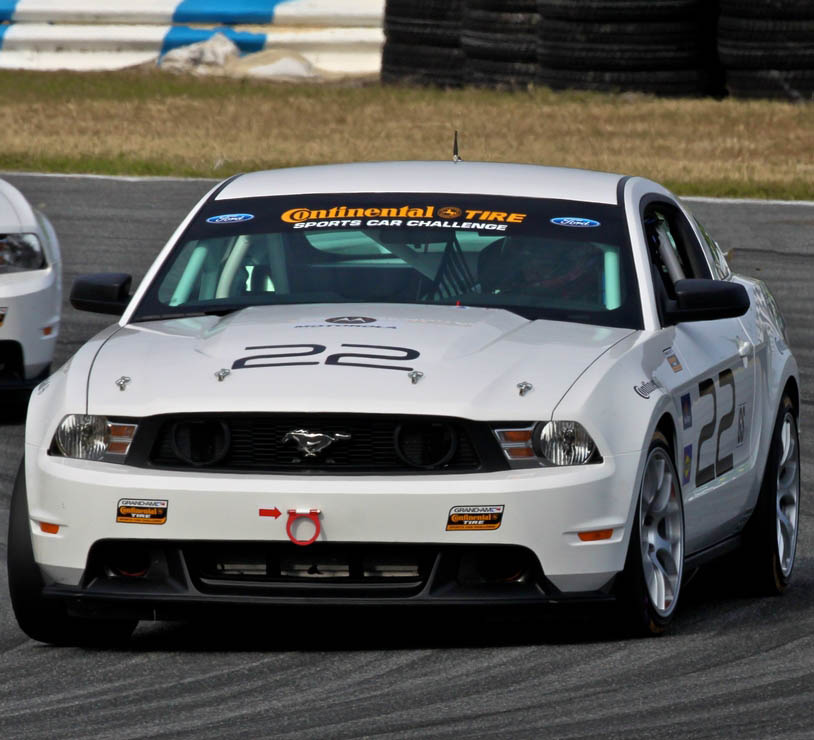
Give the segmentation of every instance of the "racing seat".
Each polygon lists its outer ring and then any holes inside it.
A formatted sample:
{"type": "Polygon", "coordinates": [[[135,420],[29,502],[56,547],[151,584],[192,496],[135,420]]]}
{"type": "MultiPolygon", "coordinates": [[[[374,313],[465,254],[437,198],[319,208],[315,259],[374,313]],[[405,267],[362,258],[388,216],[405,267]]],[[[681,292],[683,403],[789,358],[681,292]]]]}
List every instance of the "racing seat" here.
{"type": "Polygon", "coordinates": [[[479,253],[477,264],[477,276],[482,294],[493,294],[506,282],[507,274],[507,266],[502,257],[502,249],[506,239],[502,238],[490,244],[479,253]]]}

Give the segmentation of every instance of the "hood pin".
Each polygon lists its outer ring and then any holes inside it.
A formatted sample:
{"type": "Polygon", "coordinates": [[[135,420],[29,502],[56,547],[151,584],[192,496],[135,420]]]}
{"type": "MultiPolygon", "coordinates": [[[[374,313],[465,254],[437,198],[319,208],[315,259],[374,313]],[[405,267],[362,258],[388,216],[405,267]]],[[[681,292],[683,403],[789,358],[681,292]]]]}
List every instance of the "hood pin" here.
{"type": "Polygon", "coordinates": [[[424,376],[424,372],[414,370],[410,372],[409,371],[408,376],[411,380],[412,384],[417,384],[420,379],[424,376]]]}
{"type": "Polygon", "coordinates": [[[119,388],[121,392],[125,391],[127,384],[131,383],[131,378],[127,376],[122,376],[116,380],[115,379],[115,383],[119,388]]]}
{"type": "Polygon", "coordinates": [[[524,381],[517,384],[517,388],[519,389],[519,394],[521,397],[526,395],[529,392],[533,390],[533,385],[528,382],[524,381]]]}
{"type": "Polygon", "coordinates": [[[221,382],[228,376],[230,375],[230,369],[222,368],[214,374],[218,381],[221,382]]]}

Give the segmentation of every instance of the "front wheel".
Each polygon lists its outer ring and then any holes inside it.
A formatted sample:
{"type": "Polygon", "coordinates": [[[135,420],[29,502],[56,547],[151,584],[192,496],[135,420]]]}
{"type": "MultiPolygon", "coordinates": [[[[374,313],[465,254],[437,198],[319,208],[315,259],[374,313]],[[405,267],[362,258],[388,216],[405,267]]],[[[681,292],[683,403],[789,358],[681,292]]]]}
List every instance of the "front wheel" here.
{"type": "Polygon", "coordinates": [[[667,440],[661,433],[656,432],[649,448],[644,468],[624,571],[621,575],[618,593],[628,623],[636,633],[650,635],[663,633],[672,619],[678,604],[682,581],[684,560],[684,515],[680,484],[667,440]]]}
{"type": "Polygon", "coordinates": [[[788,396],[784,396],[780,405],[774,428],[758,501],[746,531],[746,552],[750,567],[747,576],[750,582],[759,593],[767,595],[780,594],[788,587],[795,560],[799,524],[800,476],[799,436],[795,411],[792,401],[788,396]]]}
{"type": "Polygon", "coordinates": [[[42,576],[33,556],[24,467],[24,460],[18,472],[12,495],[9,520],[7,567],[9,589],[14,614],[22,631],[34,640],[59,645],[109,646],[127,641],[138,623],[134,620],[112,620],[108,621],[85,619],[69,615],[62,602],[42,597],[43,581],[42,576]]]}

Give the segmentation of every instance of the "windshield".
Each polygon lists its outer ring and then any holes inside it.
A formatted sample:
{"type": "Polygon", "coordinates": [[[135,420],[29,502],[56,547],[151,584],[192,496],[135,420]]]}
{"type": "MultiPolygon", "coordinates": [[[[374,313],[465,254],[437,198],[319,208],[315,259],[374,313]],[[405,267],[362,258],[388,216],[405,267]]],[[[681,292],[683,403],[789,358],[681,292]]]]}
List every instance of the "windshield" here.
{"type": "Polygon", "coordinates": [[[506,309],[531,319],[542,318],[639,329],[643,323],[622,207],[573,201],[458,194],[357,193],[270,197],[210,201],[199,212],[160,269],[133,316],[133,321],[208,313],[224,313],[256,305],[326,303],[383,303],[461,305],[506,309]]]}

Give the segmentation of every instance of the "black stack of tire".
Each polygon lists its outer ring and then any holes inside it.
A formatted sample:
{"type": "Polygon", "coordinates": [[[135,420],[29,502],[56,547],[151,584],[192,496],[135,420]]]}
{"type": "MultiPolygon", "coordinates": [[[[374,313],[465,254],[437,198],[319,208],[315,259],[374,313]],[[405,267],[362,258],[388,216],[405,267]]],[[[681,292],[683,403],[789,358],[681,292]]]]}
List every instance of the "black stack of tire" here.
{"type": "Polygon", "coordinates": [[[461,36],[461,43],[465,58],[465,82],[470,85],[499,88],[523,88],[535,82],[537,70],[537,45],[539,16],[536,5],[538,0],[464,0],[461,36]]]}
{"type": "Polygon", "coordinates": [[[715,16],[718,8],[716,0],[536,0],[540,15],[538,55],[539,59],[538,82],[554,89],[627,90],[670,96],[722,94],[722,79],[716,53],[715,16]]]}
{"type": "Polygon", "coordinates": [[[463,83],[464,55],[461,45],[461,20],[463,0],[386,0],[384,22],[385,42],[382,54],[381,80],[387,83],[398,82],[446,87],[458,87],[463,83]]]}
{"type": "Polygon", "coordinates": [[[726,71],[727,88],[733,96],[741,98],[777,98],[795,100],[814,100],[814,0],[721,0],[721,16],[719,20],[719,54],[726,71]]]}

